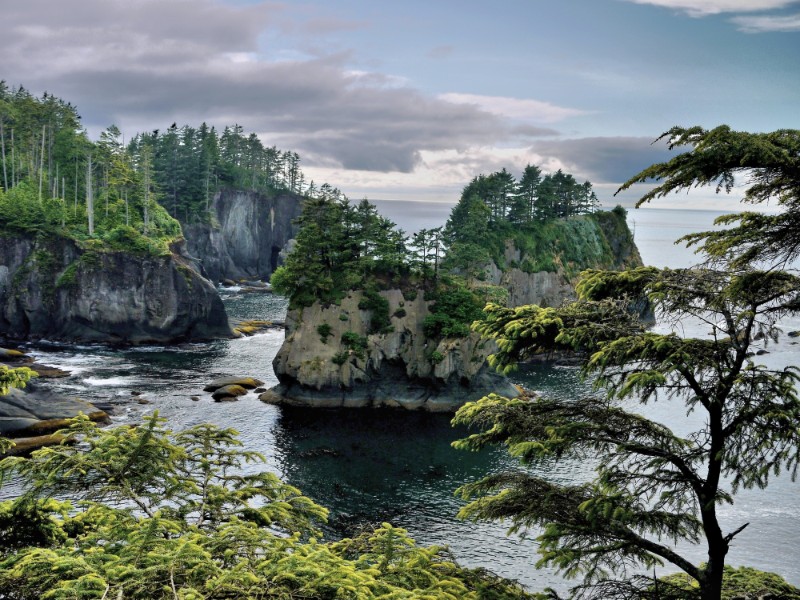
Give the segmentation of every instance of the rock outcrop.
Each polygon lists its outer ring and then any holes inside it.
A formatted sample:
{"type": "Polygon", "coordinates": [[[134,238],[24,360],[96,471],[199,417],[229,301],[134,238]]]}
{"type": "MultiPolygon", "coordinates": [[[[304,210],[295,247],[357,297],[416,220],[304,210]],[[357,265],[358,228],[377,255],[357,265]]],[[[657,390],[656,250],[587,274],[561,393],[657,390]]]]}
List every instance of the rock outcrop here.
{"type": "Polygon", "coordinates": [[[281,252],[296,234],[296,227],[292,222],[301,214],[303,200],[300,196],[288,193],[270,197],[254,192],[223,190],[215,195],[212,207],[213,225],[182,223],[189,253],[200,260],[204,272],[209,279],[216,282],[226,279],[236,280],[268,277],[279,264],[281,252]]]}
{"type": "Polygon", "coordinates": [[[453,411],[464,403],[494,392],[513,397],[519,393],[507,380],[489,369],[485,359],[494,349],[493,343],[479,338],[476,333],[464,338],[446,338],[437,342],[427,339],[423,331],[423,321],[429,313],[429,304],[419,292],[414,299],[405,298],[401,290],[390,290],[379,293],[388,300],[393,332],[385,334],[368,334],[371,312],[359,309],[362,292],[352,292],[338,305],[324,306],[318,303],[304,309],[290,311],[287,317],[286,340],[273,361],[273,366],[280,383],[260,397],[266,402],[319,407],[374,407],[383,406],[434,411],[453,411]]]}
{"type": "Polygon", "coordinates": [[[108,419],[108,414],[91,404],[78,399],[65,397],[44,389],[35,389],[30,385],[28,390],[11,389],[8,394],[0,397],[0,435],[24,436],[39,435],[52,432],[65,426],[66,420],[77,416],[81,412],[94,421],[103,421],[108,419]]]}
{"type": "Polygon", "coordinates": [[[548,255],[543,262],[549,262],[553,268],[547,271],[534,270],[530,267],[543,257],[530,257],[511,240],[506,242],[502,269],[494,262],[486,265],[486,282],[506,288],[508,292],[507,306],[534,304],[541,306],[559,306],[563,301],[574,299],[577,276],[582,269],[592,268],[616,270],[643,266],[642,260],[626,223],[624,211],[615,210],[587,215],[572,217],[561,222],[562,237],[572,239],[558,239],[552,248],[546,249],[548,255]]]}
{"type": "Polygon", "coordinates": [[[73,240],[53,236],[32,238],[6,235],[0,241],[0,334],[9,339],[43,338],[79,341],[121,343],[170,342],[191,339],[205,339],[232,336],[223,304],[213,285],[200,274],[195,262],[186,253],[182,242],[173,244],[170,254],[164,256],[140,255],[124,252],[82,248],[73,240]]]}

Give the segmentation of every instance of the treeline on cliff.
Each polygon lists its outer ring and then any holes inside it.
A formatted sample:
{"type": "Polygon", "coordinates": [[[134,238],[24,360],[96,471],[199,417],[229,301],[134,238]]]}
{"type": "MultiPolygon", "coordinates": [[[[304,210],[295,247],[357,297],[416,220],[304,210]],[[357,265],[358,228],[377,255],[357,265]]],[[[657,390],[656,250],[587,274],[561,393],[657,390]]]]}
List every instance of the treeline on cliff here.
{"type": "Polygon", "coordinates": [[[306,184],[297,153],[264,146],[255,134],[246,134],[240,125],[225,127],[221,134],[204,123],[196,128],[187,125],[138,134],[126,144],[119,129],[112,125],[102,132],[96,143],[89,139],[74,105],[47,93],[38,98],[22,87],[12,89],[0,80],[0,227],[25,233],[58,232],[77,240],[93,239],[119,249],[164,252],[169,242],[181,236],[179,222],[209,222],[209,201],[224,186],[252,190],[270,194],[282,191],[335,197],[339,191],[327,185],[306,184]]]}
{"type": "Polygon", "coordinates": [[[367,293],[362,308],[372,310],[373,332],[387,332],[391,326],[387,307],[377,292],[382,289],[422,290],[433,301],[431,317],[426,322],[426,335],[435,336],[467,335],[470,323],[481,316],[481,309],[487,301],[504,302],[506,290],[483,281],[490,262],[503,266],[503,250],[508,239],[529,251],[525,265],[530,271],[555,271],[566,265],[565,271],[611,265],[613,252],[609,246],[587,250],[582,247],[598,237],[591,233],[617,223],[628,237],[623,208],[614,213],[595,212],[598,203],[589,181],[579,185],[573,176],[560,172],[543,176],[538,167],[527,166],[519,183],[507,170],[474,178],[466,187],[445,226],[422,230],[409,236],[384,217],[365,199],[354,205],[342,194],[307,201],[300,220],[295,249],[270,279],[276,292],[289,296],[292,308],[306,307],[318,301],[324,304],[339,303],[349,290],[360,289],[367,293]],[[546,211],[543,207],[561,207],[546,211]]]}
{"type": "Polygon", "coordinates": [[[539,167],[528,165],[518,181],[506,170],[476,177],[465,187],[442,232],[447,248],[446,266],[471,278],[481,279],[486,265],[492,262],[502,270],[516,267],[528,273],[563,271],[571,280],[583,269],[591,267],[615,268],[615,253],[609,244],[593,234],[598,225],[612,239],[633,247],[632,237],[625,224],[625,211],[619,206],[610,213],[598,210],[598,200],[589,181],[580,183],[570,174],[560,171],[543,175],[539,167]],[[519,252],[519,260],[510,263],[506,258],[506,250],[509,243],[519,252]]]}

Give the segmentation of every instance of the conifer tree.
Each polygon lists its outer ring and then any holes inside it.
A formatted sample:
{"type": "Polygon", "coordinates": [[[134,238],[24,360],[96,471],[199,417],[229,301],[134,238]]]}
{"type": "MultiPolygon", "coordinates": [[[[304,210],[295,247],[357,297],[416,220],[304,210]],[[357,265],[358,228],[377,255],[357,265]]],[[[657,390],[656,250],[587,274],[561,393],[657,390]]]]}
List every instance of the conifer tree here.
{"type": "Polygon", "coordinates": [[[527,472],[492,475],[462,488],[463,497],[473,499],[460,514],[471,519],[509,519],[514,531],[540,526],[541,565],[550,565],[568,576],[584,576],[574,595],[590,598],[696,598],[720,600],[727,550],[748,522],[722,523],[717,510],[719,503],[732,503],[741,488],[767,488],[770,477],[786,471],[795,478],[800,461],[800,400],[797,389],[800,371],[795,365],[772,370],[753,358],[759,344],[779,339],[779,319],[800,312],[800,277],[762,261],[767,258],[783,263],[797,254],[794,232],[784,227],[797,218],[800,181],[796,176],[797,148],[798,132],[783,131],[772,134],[735,134],[725,127],[709,131],[676,128],[667,133],[674,145],[695,144],[695,150],[641,172],[622,187],[657,176],[665,182],[644,196],[642,202],[674,190],[716,182],[723,188],[733,183],[733,174],[746,168],[754,183],[745,196],[758,202],[773,198],[788,207],[784,214],[760,222],[746,212],[734,230],[689,235],[689,241],[701,241],[714,260],[705,266],[678,270],[642,268],[620,273],[585,271],[578,287],[579,302],[558,308],[486,306],[486,319],[475,324],[476,330],[497,340],[498,348],[489,363],[506,373],[530,355],[557,349],[582,352],[584,372],[606,396],[563,400],[544,398],[507,399],[492,395],[461,408],[454,422],[477,426],[483,430],[457,443],[458,447],[476,449],[500,442],[526,464],[599,457],[594,480],[565,485],[527,472]],[[645,295],[661,320],[672,324],[691,318],[708,326],[708,335],[697,338],[648,331],[631,310],[631,302],[645,295]],[[631,403],[669,402],[677,411],[699,414],[694,431],[682,436],[630,409],[631,403]],[[694,591],[626,572],[630,564],[647,570],[664,563],[679,568],[698,583],[694,591]],[[677,539],[703,545],[707,556],[703,565],[694,564],[674,546],[677,539]],[[757,225],[758,239],[748,229],[757,225]]]}

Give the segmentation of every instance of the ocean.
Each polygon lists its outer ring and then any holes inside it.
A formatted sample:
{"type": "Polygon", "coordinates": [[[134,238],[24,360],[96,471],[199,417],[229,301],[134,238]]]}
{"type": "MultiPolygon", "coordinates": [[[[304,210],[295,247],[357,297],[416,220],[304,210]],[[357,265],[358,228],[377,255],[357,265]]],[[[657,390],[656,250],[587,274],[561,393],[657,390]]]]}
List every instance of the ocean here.
{"type": "MultiPolygon", "coordinates": [[[[206,422],[237,429],[246,447],[267,455],[266,467],[332,511],[327,537],[346,535],[367,524],[387,521],[407,529],[420,544],[447,544],[462,565],[484,567],[536,590],[549,586],[564,591],[572,584],[548,569],[536,569],[535,530],[527,536],[506,536],[506,524],[465,522],[455,518],[462,501],[453,494],[457,487],[490,472],[518,467],[500,448],[474,454],[452,449],[450,443],[467,432],[450,427],[449,416],[388,410],[322,410],[281,408],[261,403],[252,392],[237,402],[215,403],[201,388],[215,377],[244,374],[264,380],[268,386],[278,383],[270,365],[283,340],[283,331],[269,331],[252,337],[176,346],[150,346],[122,349],[54,343],[29,344],[27,350],[39,361],[69,370],[72,376],[50,383],[60,392],[114,405],[113,423],[134,423],[157,409],[175,430],[206,422]]],[[[733,505],[720,507],[725,529],[731,531],[747,521],[750,525],[736,538],[728,557],[729,563],[777,572],[795,585],[800,585],[800,503],[796,502],[800,488],[785,475],[771,479],[768,489],[740,491],[733,505]]],[[[709,228],[720,212],[642,208],[629,211],[628,220],[645,263],[661,267],[685,267],[698,261],[691,250],[672,242],[682,235],[709,228]]],[[[590,391],[572,367],[538,366],[514,374],[513,380],[542,393],[570,397],[590,391]]],[[[232,318],[283,319],[286,308],[285,299],[267,294],[242,294],[231,288],[220,290],[232,318]]],[[[379,209],[407,232],[443,224],[451,206],[379,201],[379,209]]],[[[695,415],[686,415],[683,407],[656,402],[642,410],[679,431],[691,428],[695,415]]],[[[557,481],[585,481],[593,475],[591,463],[565,462],[537,467],[557,481]]],[[[796,364],[800,347],[786,337],[761,358],[769,365],[796,364]]],[[[704,560],[700,549],[680,546],[696,563],[704,560]]],[[[786,330],[800,330],[800,318],[782,323],[786,330]]],[[[0,496],[14,494],[13,488],[5,487],[0,496]]]]}

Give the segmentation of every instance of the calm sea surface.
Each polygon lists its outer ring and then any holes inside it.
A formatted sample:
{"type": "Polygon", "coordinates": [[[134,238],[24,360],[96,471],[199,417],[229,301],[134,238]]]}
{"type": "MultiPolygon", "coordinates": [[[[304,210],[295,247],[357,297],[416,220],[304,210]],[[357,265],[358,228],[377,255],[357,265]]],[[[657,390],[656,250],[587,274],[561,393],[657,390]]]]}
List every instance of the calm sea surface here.
{"type": "MultiPolygon", "coordinates": [[[[454,517],[462,503],[453,495],[457,486],[491,472],[516,466],[500,449],[476,454],[452,450],[450,443],[466,433],[451,427],[447,416],[384,410],[301,410],[263,405],[252,392],[235,403],[214,403],[202,387],[218,376],[250,375],[275,385],[271,362],[283,340],[283,331],[273,331],[248,338],[169,347],[154,346],[119,350],[98,346],[36,345],[28,348],[39,361],[68,369],[73,375],[53,384],[63,392],[115,405],[114,423],[132,423],[157,409],[178,430],[204,421],[238,429],[246,446],[267,455],[267,467],[332,510],[328,536],[346,535],[365,523],[388,521],[406,528],[422,544],[448,544],[463,565],[486,567],[499,574],[519,580],[534,590],[549,586],[564,590],[570,585],[550,570],[535,570],[536,541],[506,536],[503,525],[465,523],[454,517]],[[150,404],[139,404],[130,393],[139,391],[150,404]]],[[[795,585],[800,585],[800,488],[787,477],[777,477],[765,491],[744,490],[732,505],[720,509],[728,532],[749,521],[749,527],[737,537],[729,556],[730,564],[744,564],[779,573],[795,585]]],[[[708,229],[719,212],[631,209],[628,219],[646,265],[681,267],[696,263],[692,252],[671,242],[689,232],[708,229]]],[[[571,398],[588,390],[571,368],[538,367],[513,376],[516,381],[541,392],[571,398]]],[[[222,290],[231,317],[283,319],[286,308],[285,300],[269,295],[250,295],[222,290]]],[[[378,207],[407,231],[443,224],[450,207],[383,202],[378,207]]],[[[693,427],[682,407],[657,403],[643,410],[680,432],[693,427]]],[[[561,481],[582,481],[592,476],[591,465],[567,462],[539,467],[551,478],[561,481]]],[[[764,363],[776,366],[796,363],[799,347],[788,338],[770,347],[764,363]]],[[[697,563],[704,558],[698,549],[683,548],[697,563]]],[[[800,330],[800,318],[783,324],[787,330],[800,330]]]]}

